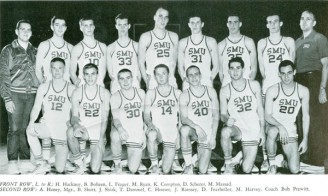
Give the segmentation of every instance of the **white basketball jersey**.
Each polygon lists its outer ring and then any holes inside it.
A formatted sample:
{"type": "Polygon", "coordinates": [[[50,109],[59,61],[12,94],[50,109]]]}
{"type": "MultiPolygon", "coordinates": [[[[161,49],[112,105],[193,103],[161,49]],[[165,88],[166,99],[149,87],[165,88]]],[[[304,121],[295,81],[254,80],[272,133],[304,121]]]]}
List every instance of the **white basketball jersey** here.
{"type": "Polygon", "coordinates": [[[240,91],[236,90],[233,86],[232,83],[229,83],[230,95],[230,97],[228,101],[228,112],[231,118],[235,119],[235,121],[234,125],[238,127],[240,129],[242,129],[250,131],[259,132],[260,130],[260,124],[259,117],[257,111],[257,99],[255,95],[250,86],[250,84],[249,80],[246,80],[244,89],[240,91]]]}
{"type": "Polygon", "coordinates": [[[206,133],[208,138],[211,134],[212,130],[213,115],[212,114],[213,107],[212,106],[212,101],[209,95],[209,94],[208,90],[206,86],[204,86],[205,89],[203,95],[199,96],[199,97],[195,95],[194,94],[190,88],[186,89],[189,95],[189,103],[187,104],[188,108],[188,118],[194,122],[194,123],[199,125],[206,133]]]}
{"type": "Polygon", "coordinates": [[[244,63],[244,75],[243,73],[244,78],[249,79],[249,75],[251,72],[251,66],[250,53],[245,43],[245,36],[242,36],[240,40],[236,42],[232,42],[229,38],[225,38],[225,46],[221,54],[220,53],[222,60],[223,58],[223,74],[224,78],[222,83],[222,87],[228,84],[231,80],[230,76],[228,72],[229,68],[228,63],[231,58],[240,57],[243,59],[244,63]]]}
{"type": "Polygon", "coordinates": [[[284,91],[281,85],[281,83],[279,83],[278,88],[278,94],[274,101],[273,102],[273,116],[276,120],[287,128],[288,128],[295,125],[296,118],[301,107],[301,100],[299,96],[298,87],[298,83],[295,83],[294,90],[290,95],[287,95],[284,91]]]}
{"type": "Polygon", "coordinates": [[[168,66],[170,70],[170,74],[174,76],[175,70],[173,70],[175,63],[176,63],[173,56],[174,52],[174,45],[170,37],[169,31],[166,31],[165,36],[162,38],[158,38],[153,31],[150,31],[151,38],[151,42],[146,51],[146,70],[147,74],[151,75],[152,78],[154,78],[154,68],[159,64],[164,64],[168,66]]]}
{"type": "MultiPolygon", "coordinates": [[[[105,58],[105,55],[100,46],[100,45],[99,41],[96,41],[96,45],[92,48],[91,48],[82,41],[81,42],[82,48],[82,52],[80,56],[78,58],[78,63],[79,73],[78,77],[81,79],[81,83],[79,84],[84,84],[83,75],[83,68],[86,64],[91,63],[95,64],[95,65],[99,66],[101,59],[105,58]]],[[[100,77],[98,77],[97,85],[98,84],[103,85],[103,81],[100,81],[100,77]]],[[[102,75],[102,73],[98,73],[98,75],[102,75]]]]}
{"type": "Polygon", "coordinates": [[[46,82],[52,80],[52,75],[50,71],[50,63],[52,59],[57,57],[62,58],[65,62],[65,69],[64,76],[63,78],[68,81],[70,81],[70,77],[69,70],[70,65],[71,53],[68,47],[68,43],[65,41],[63,45],[61,47],[57,47],[51,40],[52,39],[48,39],[49,47],[49,48],[46,54],[43,58],[42,66],[43,76],[47,78],[46,82]]]}
{"type": "Polygon", "coordinates": [[[265,79],[263,82],[263,92],[265,95],[267,88],[268,88],[273,85],[280,82],[280,79],[278,75],[279,71],[278,69],[279,67],[280,62],[284,60],[290,60],[289,50],[284,42],[282,37],[278,44],[273,44],[268,37],[267,39],[266,37],[266,45],[263,51],[263,61],[264,69],[265,79]]]}

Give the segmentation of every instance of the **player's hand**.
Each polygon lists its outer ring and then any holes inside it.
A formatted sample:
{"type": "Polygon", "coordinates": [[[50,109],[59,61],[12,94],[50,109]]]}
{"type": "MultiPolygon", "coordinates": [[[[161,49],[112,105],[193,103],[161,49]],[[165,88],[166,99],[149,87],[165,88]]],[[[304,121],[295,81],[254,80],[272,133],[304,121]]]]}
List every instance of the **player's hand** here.
{"type": "Polygon", "coordinates": [[[281,138],[279,138],[281,142],[283,145],[288,144],[288,140],[289,138],[286,128],[283,126],[278,126],[279,132],[279,137],[281,138]]]}
{"type": "Polygon", "coordinates": [[[235,121],[235,119],[233,118],[229,118],[226,123],[226,125],[230,127],[234,125],[235,121]]]}
{"type": "Polygon", "coordinates": [[[320,89],[319,96],[319,101],[322,105],[323,104],[327,102],[326,90],[324,89],[320,89]]]}
{"type": "Polygon", "coordinates": [[[129,136],[126,130],[122,128],[119,132],[120,137],[121,141],[125,144],[127,140],[129,137],[129,136]]]}
{"type": "Polygon", "coordinates": [[[80,125],[76,125],[74,128],[74,133],[73,133],[75,137],[80,138],[82,137],[84,132],[86,132],[86,128],[80,125]]]}
{"type": "Polygon", "coordinates": [[[36,137],[37,135],[37,133],[35,129],[34,123],[29,123],[28,128],[27,126],[26,132],[30,135],[36,137]]]}
{"type": "Polygon", "coordinates": [[[300,155],[305,153],[306,152],[308,148],[307,141],[303,139],[299,146],[299,150],[298,148],[300,155]]]}
{"type": "Polygon", "coordinates": [[[14,105],[13,101],[9,101],[5,103],[6,110],[10,113],[13,113],[15,110],[15,103],[14,105]]]}
{"type": "Polygon", "coordinates": [[[196,133],[198,137],[199,142],[205,142],[207,140],[207,136],[205,132],[201,127],[197,125],[198,126],[195,126],[196,133]]]}
{"type": "Polygon", "coordinates": [[[261,146],[265,145],[266,137],[265,133],[263,130],[260,135],[260,141],[259,146],[261,146]]]}
{"type": "Polygon", "coordinates": [[[145,82],[146,83],[147,91],[149,89],[149,85],[151,77],[148,73],[147,76],[147,78],[145,82]]]}
{"type": "Polygon", "coordinates": [[[209,143],[208,141],[209,146],[212,150],[215,149],[216,145],[216,138],[212,137],[209,141],[209,143]]]}

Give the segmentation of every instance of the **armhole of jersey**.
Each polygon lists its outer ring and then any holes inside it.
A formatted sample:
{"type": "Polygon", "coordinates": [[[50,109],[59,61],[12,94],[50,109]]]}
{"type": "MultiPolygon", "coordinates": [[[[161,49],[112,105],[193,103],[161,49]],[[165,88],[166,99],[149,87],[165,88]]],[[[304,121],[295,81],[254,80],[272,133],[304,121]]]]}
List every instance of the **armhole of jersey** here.
{"type": "Polygon", "coordinates": [[[65,41],[66,47],[70,56],[71,56],[71,51],[70,51],[68,42],[65,41]]]}
{"type": "Polygon", "coordinates": [[[174,44],[171,38],[169,31],[167,31],[168,36],[170,40],[174,47],[174,44]]]}
{"type": "Polygon", "coordinates": [[[207,92],[208,98],[209,96],[210,101],[212,101],[212,99],[209,93],[208,87],[204,85],[205,89],[207,92]]]}
{"type": "Polygon", "coordinates": [[[112,58],[115,52],[116,48],[116,42],[118,41],[115,41],[113,45],[114,45],[113,48],[113,49],[110,54],[111,59],[112,58]]]}
{"type": "Polygon", "coordinates": [[[222,57],[223,55],[224,51],[227,45],[227,39],[226,41],[227,38],[224,39],[225,43],[225,44],[221,54],[222,57]]]}
{"type": "Polygon", "coordinates": [[[147,51],[150,46],[152,42],[152,33],[153,32],[149,31],[150,35],[150,43],[147,45],[146,50],[147,51]]]}
{"type": "Polygon", "coordinates": [[[231,83],[229,83],[229,96],[227,100],[228,101],[230,101],[231,95],[231,83]]]}
{"type": "Polygon", "coordinates": [[[78,60],[79,60],[83,53],[84,49],[83,43],[81,42],[80,42],[82,47],[82,51],[80,55],[78,56],[78,60]]]}
{"type": "Polygon", "coordinates": [[[285,37],[282,37],[282,39],[283,43],[286,48],[288,52],[289,55],[290,53],[290,51],[286,44],[283,40],[285,37]]]}
{"type": "Polygon", "coordinates": [[[187,42],[186,45],[184,49],[184,54],[188,46],[189,42],[190,36],[187,38],[187,42]]]}
{"type": "Polygon", "coordinates": [[[82,95],[80,101],[79,99],[80,104],[83,100],[84,92],[84,85],[81,86],[82,91],[82,95]]]}
{"type": "Polygon", "coordinates": [[[139,94],[137,89],[134,87],[135,92],[138,96],[140,100],[141,102],[142,100],[139,94]]]}
{"type": "Polygon", "coordinates": [[[178,99],[175,92],[175,88],[173,86],[172,88],[173,94],[176,100],[177,102],[178,100],[178,99]]]}
{"type": "Polygon", "coordinates": [[[187,89],[189,99],[187,105],[188,107],[191,99],[190,94],[190,89],[187,89]]]}
{"type": "Polygon", "coordinates": [[[249,54],[252,52],[248,49],[248,48],[246,44],[246,36],[243,35],[245,48],[246,48],[249,54]]]}
{"type": "Polygon", "coordinates": [[[134,41],[131,39],[133,49],[137,56],[138,56],[138,53],[134,45],[134,41]]]}
{"type": "Polygon", "coordinates": [[[102,103],[103,101],[101,95],[101,89],[100,85],[98,85],[99,91],[99,97],[101,101],[102,103]]]}
{"type": "MultiPolygon", "coordinates": [[[[208,50],[210,51],[209,47],[208,46],[207,40],[207,36],[204,35],[205,44],[208,50]]],[[[210,54],[211,54],[211,53],[210,52],[210,54]]]]}
{"type": "Polygon", "coordinates": [[[66,89],[67,93],[67,97],[70,102],[71,102],[71,99],[69,95],[69,84],[70,83],[66,82],[67,88],[66,86],[67,90],[66,89]]]}
{"type": "Polygon", "coordinates": [[[97,43],[101,52],[103,55],[104,57],[105,55],[105,54],[102,48],[101,47],[101,46],[98,40],[97,43]]]}
{"type": "Polygon", "coordinates": [[[118,90],[120,97],[120,101],[121,99],[119,107],[117,108],[121,108],[123,102],[123,98],[120,90],[118,90]]]}
{"type": "Polygon", "coordinates": [[[152,107],[156,99],[157,93],[156,94],[157,88],[155,88],[154,91],[155,95],[154,99],[151,104],[152,107]]]}
{"type": "Polygon", "coordinates": [[[247,80],[249,87],[254,96],[256,97],[256,95],[251,86],[250,81],[251,80],[247,80]]]}
{"type": "Polygon", "coordinates": [[[44,57],[45,59],[48,54],[50,50],[51,44],[50,39],[46,40],[48,41],[49,45],[48,49],[44,57]]]}
{"type": "Polygon", "coordinates": [[[302,104],[302,99],[299,93],[299,86],[297,82],[296,83],[296,88],[298,96],[302,104]]]}
{"type": "Polygon", "coordinates": [[[51,82],[50,80],[49,85],[46,92],[43,96],[44,98],[46,96],[50,88],[52,81],[51,82]]]}
{"type": "Polygon", "coordinates": [[[264,54],[264,52],[267,46],[268,37],[267,39],[266,37],[265,42],[265,48],[264,46],[262,53],[262,57],[264,54]]]}
{"type": "Polygon", "coordinates": [[[274,97],[274,99],[275,101],[278,97],[280,93],[280,90],[281,86],[280,85],[282,84],[278,83],[278,91],[276,97],[274,97]]]}

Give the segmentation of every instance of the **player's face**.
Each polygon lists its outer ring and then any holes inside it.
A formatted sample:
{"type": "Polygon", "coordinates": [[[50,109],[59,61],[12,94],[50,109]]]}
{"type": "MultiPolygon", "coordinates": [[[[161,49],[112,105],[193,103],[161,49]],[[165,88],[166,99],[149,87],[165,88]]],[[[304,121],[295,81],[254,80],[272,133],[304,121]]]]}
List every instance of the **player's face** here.
{"type": "Polygon", "coordinates": [[[118,31],[119,35],[124,35],[128,34],[128,30],[130,29],[130,24],[128,23],[128,19],[117,19],[116,22],[116,28],[118,31]]]}
{"type": "Polygon", "coordinates": [[[64,73],[65,69],[65,65],[61,62],[60,61],[56,61],[56,62],[51,63],[51,73],[53,78],[55,79],[59,79],[63,78],[64,73]]]}
{"type": "Polygon", "coordinates": [[[166,29],[165,28],[169,20],[169,15],[168,11],[163,9],[159,9],[156,13],[154,17],[155,25],[155,27],[162,29],[166,29]]]}
{"type": "Polygon", "coordinates": [[[307,13],[309,12],[303,12],[301,16],[300,23],[300,27],[302,31],[308,31],[312,30],[316,23],[316,20],[315,22],[313,14],[307,13]]]}
{"type": "Polygon", "coordinates": [[[229,18],[228,16],[227,26],[229,30],[229,33],[234,34],[234,33],[238,33],[240,31],[241,23],[239,20],[239,17],[237,16],[230,16],[229,18]]]}
{"type": "Polygon", "coordinates": [[[158,84],[163,85],[168,83],[169,74],[167,70],[165,68],[161,67],[160,68],[156,68],[155,71],[155,78],[158,84]]]}
{"type": "Polygon", "coordinates": [[[285,84],[289,84],[293,82],[294,80],[295,70],[294,72],[292,68],[289,64],[288,66],[282,67],[281,67],[279,71],[279,75],[281,79],[281,81],[285,84]]]}
{"type": "Polygon", "coordinates": [[[94,68],[90,68],[85,70],[84,69],[83,76],[86,83],[87,84],[91,86],[95,84],[96,84],[98,75],[97,70],[94,68]]]}
{"type": "Polygon", "coordinates": [[[32,35],[31,25],[27,23],[21,23],[18,29],[15,30],[17,37],[18,35],[18,40],[22,41],[23,42],[28,42],[30,38],[32,35]]]}
{"type": "Polygon", "coordinates": [[[54,34],[55,34],[60,37],[62,37],[64,34],[67,28],[65,20],[60,19],[56,19],[51,27],[52,31],[53,29],[54,34]]]}
{"type": "Polygon", "coordinates": [[[118,81],[120,85],[121,88],[125,90],[129,90],[132,86],[132,76],[130,72],[123,72],[119,74],[118,77],[118,81]]]}
{"type": "Polygon", "coordinates": [[[202,32],[202,27],[203,29],[204,24],[201,20],[201,18],[197,17],[193,17],[189,19],[189,21],[188,25],[191,30],[192,34],[197,34],[202,32]]]}
{"type": "Polygon", "coordinates": [[[93,20],[83,20],[80,25],[80,29],[83,33],[83,35],[88,36],[93,36],[94,34],[95,26],[93,20]]]}
{"type": "Polygon", "coordinates": [[[230,64],[229,73],[232,80],[240,80],[238,79],[242,78],[243,74],[243,70],[244,71],[240,63],[238,62],[233,62],[230,64]]]}
{"type": "Polygon", "coordinates": [[[273,33],[280,32],[280,29],[282,25],[282,21],[281,23],[278,15],[274,15],[272,16],[268,16],[267,19],[267,28],[269,29],[270,33],[273,33]]]}
{"type": "Polygon", "coordinates": [[[195,86],[199,85],[201,80],[201,74],[199,69],[197,68],[190,68],[189,70],[188,68],[187,77],[188,81],[190,85],[195,86]]]}

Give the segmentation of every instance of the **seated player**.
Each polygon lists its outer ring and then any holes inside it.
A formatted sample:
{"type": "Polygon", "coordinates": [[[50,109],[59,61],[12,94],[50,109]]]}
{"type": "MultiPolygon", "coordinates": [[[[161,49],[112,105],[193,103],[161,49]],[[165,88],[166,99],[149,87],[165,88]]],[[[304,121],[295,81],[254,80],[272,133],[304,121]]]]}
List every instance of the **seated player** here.
{"type": "Polygon", "coordinates": [[[265,111],[265,119],[269,124],[267,132],[267,140],[266,142],[269,162],[270,166],[267,174],[276,174],[278,165],[289,169],[291,173],[295,174],[299,173],[300,167],[300,154],[306,153],[308,145],[307,146],[310,119],[309,114],[309,92],[308,88],[294,81],[294,76],[296,72],[294,63],[288,60],[284,60],[279,65],[279,77],[281,78],[281,82],[270,87],[267,92],[266,96],[265,111]],[[295,121],[300,109],[302,108],[303,141],[298,146],[298,136],[295,121]],[[280,141],[283,151],[287,158],[287,162],[278,161],[278,155],[276,160],[277,141],[280,141]]]}
{"type": "Polygon", "coordinates": [[[110,94],[108,90],[97,84],[98,70],[98,66],[91,63],[85,65],[83,68],[83,75],[85,83],[74,91],[72,97],[72,114],[71,123],[72,127],[70,127],[67,133],[68,143],[74,159],[75,164],[77,165],[77,169],[72,173],[77,174],[84,174],[85,171],[84,162],[85,157],[81,155],[80,142],[84,143],[86,141],[90,141],[90,148],[91,160],[90,164],[91,172],[95,173],[99,173],[102,162],[102,159],[105,147],[104,142],[106,138],[105,133],[107,126],[109,111],[110,94]]]}
{"type": "Polygon", "coordinates": [[[71,104],[71,99],[72,93],[75,87],[68,81],[64,80],[65,62],[63,59],[56,57],[50,61],[50,68],[52,79],[47,82],[40,85],[38,89],[34,105],[30,117],[30,121],[27,130],[27,138],[37,165],[32,172],[34,174],[44,174],[50,171],[51,168],[49,162],[50,157],[51,139],[55,147],[55,165],[57,172],[61,173],[65,171],[65,166],[68,154],[67,139],[66,134],[70,118],[71,104]],[[35,123],[42,107],[43,116],[39,123],[35,123]],[[39,140],[40,138],[42,141],[42,148],[39,140]]]}
{"type": "Polygon", "coordinates": [[[113,174],[118,174],[122,173],[122,165],[121,161],[122,149],[122,145],[125,144],[127,148],[128,164],[129,171],[133,174],[137,172],[141,162],[142,154],[143,150],[146,146],[143,117],[144,104],[145,94],[143,90],[135,88],[132,85],[133,76],[129,69],[123,69],[118,72],[118,81],[120,85],[121,89],[114,93],[111,99],[111,103],[113,119],[113,125],[110,136],[111,138],[111,148],[113,155],[113,160],[115,165],[114,169],[113,174]]]}
{"type": "Polygon", "coordinates": [[[242,172],[247,174],[251,172],[255,161],[259,143],[260,147],[264,142],[265,137],[264,132],[264,112],[262,102],[262,97],[260,84],[256,81],[249,80],[243,78],[244,68],[244,61],[239,57],[230,59],[229,64],[229,73],[232,81],[222,88],[220,92],[221,119],[225,124],[225,125],[221,132],[221,146],[224,154],[225,164],[225,169],[224,174],[231,174],[235,173],[234,169],[234,165],[232,161],[232,142],[241,141],[243,158],[242,165],[242,172]]]}
{"type": "Polygon", "coordinates": [[[201,85],[201,74],[200,69],[196,66],[189,66],[186,71],[186,76],[190,87],[182,93],[179,99],[181,121],[183,125],[180,130],[181,140],[181,148],[183,156],[185,162],[183,174],[193,174],[192,153],[191,141],[197,141],[198,145],[197,154],[198,152],[199,173],[203,174],[207,173],[212,151],[216,145],[216,136],[219,123],[219,104],[216,92],[213,88],[201,85]]]}
{"type": "Polygon", "coordinates": [[[145,122],[148,128],[146,132],[147,138],[147,143],[148,153],[152,164],[149,170],[152,174],[159,174],[158,156],[157,158],[158,148],[158,144],[163,142],[162,169],[163,173],[167,174],[171,171],[175,156],[176,149],[178,148],[177,144],[180,140],[178,127],[179,121],[178,116],[179,108],[178,99],[181,93],[181,91],[175,88],[169,84],[169,67],[163,64],[160,64],[155,67],[154,71],[154,75],[158,85],[155,89],[147,91],[145,102],[145,112],[144,116],[145,122]]]}

